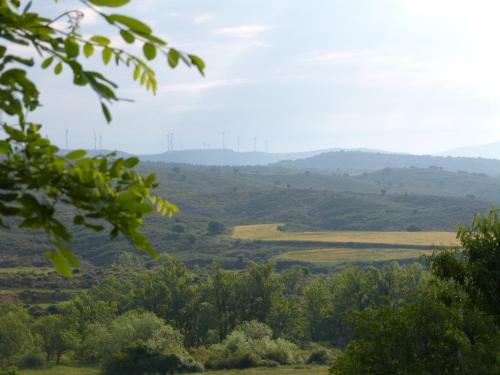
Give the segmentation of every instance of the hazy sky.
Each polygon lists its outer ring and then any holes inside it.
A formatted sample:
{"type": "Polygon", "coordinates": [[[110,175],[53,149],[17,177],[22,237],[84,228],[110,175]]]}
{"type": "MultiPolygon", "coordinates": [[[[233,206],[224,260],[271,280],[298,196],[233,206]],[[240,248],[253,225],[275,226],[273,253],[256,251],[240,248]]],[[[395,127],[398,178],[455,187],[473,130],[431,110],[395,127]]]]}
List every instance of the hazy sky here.
{"type": "MultiPolygon", "coordinates": [[[[221,147],[222,131],[226,133],[226,147],[235,148],[237,136],[241,139],[241,150],[251,150],[256,136],[258,149],[263,150],[267,139],[270,151],[307,150],[334,147],[365,147],[413,153],[434,153],[455,147],[500,141],[500,2],[496,0],[243,0],[134,0],[123,11],[145,20],[172,45],[202,56],[207,64],[207,75],[204,79],[193,70],[179,68],[174,71],[167,68],[164,60],[156,65],[160,89],[155,97],[143,91],[130,78],[132,72],[125,69],[110,72],[120,84],[119,96],[135,99],[135,103],[123,103],[113,106],[114,121],[111,126],[104,124],[95,95],[84,88],[72,88],[68,74],[56,79],[50,72],[33,72],[43,90],[43,108],[35,117],[45,125],[44,131],[60,146],[64,146],[64,129],[69,128],[70,147],[93,148],[93,132],[103,137],[103,147],[143,153],[162,152],[166,147],[166,133],[174,132],[175,148],[221,147]]],[[[103,30],[88,11],[81,30],[85,34],[103,30]]]]}

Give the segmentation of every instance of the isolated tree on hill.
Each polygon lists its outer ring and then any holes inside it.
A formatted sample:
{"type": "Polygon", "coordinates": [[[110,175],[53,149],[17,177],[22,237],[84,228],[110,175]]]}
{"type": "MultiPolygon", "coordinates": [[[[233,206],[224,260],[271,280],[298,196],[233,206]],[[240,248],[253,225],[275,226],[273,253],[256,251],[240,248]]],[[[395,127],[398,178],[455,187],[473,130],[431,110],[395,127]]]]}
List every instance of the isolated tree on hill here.
{"type": "MultiPolygon", "coordinates": [[[[0,112],[6,115],[2,127],[5,134],[0,140],[0,226],[16,225],[20,227],[44,231],[53,247],[45,256],[52,261],[57,271],[66,276],[71,276],[70,266],[78,267],[79,263],[67,245],[72,239],[67,219],[60,216],[61,205],[73,206],[72,223],[95,231],[109,230],[112,238],[122,234],[137,248],[155,257],[156,253],[146,238],[139,230],[143,224],[143,217],[155,210],[165,216],[174,214],[178,209],[172,204],[150,192],[157,185],[154,174],[144,177],[134,171],[138,158],[123,159],[106,156],[88,158],[83,150],[72,151],[65,155],[58,154],[58,148],[41,135],[41,125],[28,121],[27,114],[40,108],[40,92],[27,73],[35,63],[34,59],[23,57],[18,51],[20,46],[30,48],[43,59],[40,66],[58,75],[65,69],[71,72],[75,86],[86,86],[96,93],[106,120],[111,121],[109,105],[120,100],[115,92],[117,85],[99,72],[86,69],[83,59],[99,54],[104,65],[112,63],[129,67],[136,81],[155,94],[157,86],[155,73],[147,63],[162,56],[167,64],[174,69],[181,60],[188,66],[195,66],[203,75],[204,63],[199,57],[184,53],[167,45],[164,40],[154,35],[150,27],[141,21],[121,14],[107,13],[102,9],[122,7],[131,0],[80,0],[81,4],[97,14],[104,23],[109,25],[129,45],[140,44],[144,57],[132,54],[126,49],[114,47],[110,36],[96,35],[86,38],[80,31],[80,23],[83,13],[79,10],[62,10],[59,16],[50,18],[31,10],[31,1],[0,0],[0,112]],[[59,29],[56,21],[67,20],[68,29],[59,29]]],[[[64,2],[53,1],[62,7],[64,2]]]]}

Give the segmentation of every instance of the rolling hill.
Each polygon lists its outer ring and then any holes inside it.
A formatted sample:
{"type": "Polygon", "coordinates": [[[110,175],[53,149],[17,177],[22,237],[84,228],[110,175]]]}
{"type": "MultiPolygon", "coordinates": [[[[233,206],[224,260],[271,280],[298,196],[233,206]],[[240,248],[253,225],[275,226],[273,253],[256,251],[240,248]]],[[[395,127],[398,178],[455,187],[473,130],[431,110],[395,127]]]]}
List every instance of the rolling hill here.
{"type": "Polygon", "coordinates": [[[413,167],[422,168],[437,167],[445,170],[454,172],[463,171],[471,173],[478,173],[496,176],[500,174],[500,160],[476,158],[452,157],[421,155],[395,154],[371,152],[349,151],[337,151],[324,153],[308,158],[291,161],[282,161],[274,164],[279,167],[306,170],[313,170],[329,172],[336,171],[342,171],[363,172],[381,170],[385,168],[406,168],[413,167]]]}

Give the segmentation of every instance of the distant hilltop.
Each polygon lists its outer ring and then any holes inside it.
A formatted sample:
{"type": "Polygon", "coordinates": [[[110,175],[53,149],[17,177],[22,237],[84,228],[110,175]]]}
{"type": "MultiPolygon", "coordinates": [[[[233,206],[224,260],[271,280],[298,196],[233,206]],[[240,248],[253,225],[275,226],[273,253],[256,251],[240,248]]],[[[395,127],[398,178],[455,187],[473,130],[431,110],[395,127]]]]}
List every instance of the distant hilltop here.
{"type": "Polygon", "coordinates": [[[500,175],[500,160],[493,159],[462,157],[398,154],[356,151],[338,151],[323,153],[312,157],[291,161],[282,161],[274,165],[285,168],[321,171],[334,171],[343,170],[361,172],[370,172],[380,170],[386,168],[438,168],[449,171],[456,172],[463,172],[484,174],[492,176],[496,176],[500,175]]]}
{"type": "Polygon", "coordinates": [[[500,159],[500,142],[491,143],[477,146],[457,148],[450,150],[437,154],[443,156],[466,157],[471,157],[475,158],[482,157],[480,158],[500,159]]]}
{"type": "MultiPolygon", "coordinates": [[[[118,157],[123,157],[138,156],[142,161],[197,165],[204,166],[248,166],[267,165],[279,162],[285,160],[295,160],[313,157],[320,154],[328,152],[342,151],[343,149],[336,148],[301,152],[279,153],[262,152],[258,151],[250,152],[239,152],[229,149],[201,149],[168,151],[163,153],[153,154],[133,154],[121,151],[115,151],[118,157]]],[[[94,156],[114,152],[110,150],[87,150],[90,156],[94,156]]],[[[365,149],[355,149],[362,152],[377,152],[384,153],[384,151],[365,149]]],[[[68,150],[61,150],[62,154],[68,150]]]]}
{"type": "MultiPolygon", "coordinates": [[[[346,150],[340,149],[318,150],[306,152],[278,153],[260,152],[237,152],[227,149],[214,149],[212,150],[188,150],[170,151],[158,154],[140,155],[135,155],[146,162],[159,162],[205,166],[270,166],[288,169],[305,170],[328,173],[341,171],[358,173],[365,172],[370,172],[387,168],[428,168],[432,167],[454,172],[478,173],[493,176],[500,176],[500,160],[480,158],[424,155],[399,154],[367,149],[346,150]]],[[[89,155],[93,156],[112,152],[108,150],[97,151],[89,149],[89,155]]],[[[116,151],[117,155],[121,157],[129,157],[134,155],[120,151],[116,151]]]]}

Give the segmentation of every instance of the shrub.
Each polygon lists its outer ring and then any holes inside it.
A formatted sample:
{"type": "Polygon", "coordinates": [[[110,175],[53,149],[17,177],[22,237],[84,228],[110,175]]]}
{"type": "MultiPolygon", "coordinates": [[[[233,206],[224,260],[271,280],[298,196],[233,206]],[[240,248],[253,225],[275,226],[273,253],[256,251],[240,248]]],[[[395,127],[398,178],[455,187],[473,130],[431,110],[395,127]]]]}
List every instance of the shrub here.
{"type": "Polygon", "coordinates": [[[239,350],[250,350],[250,345],[246,336],[244,332],[238,331],[234,331],[224,340],[224,344],[227,350],[231,352],[235,352],[239,350]]]}
{"type": "Polygon", "coordinates": [[[253,340],[257,340],[262,339],[266,337],[272,337],[273,333],[272,329],[267,325],[263,323],[254,320],[252,321],[243,322],[237,330],[238,331],[244,333],[247,339],[253,340]]]}
{"type": "Polygon", "coordinates": [[[303,360],[299,348],[293,343],[287,340],[278,338],[280,339],[274,340],[263,340],[255,344],[259,345],[268,344],[263,347],[264,351],[261,353],[261,357],[265,359],[275,361],[282,365],[290,365],[294,364],[303,363],[303,360]]]}
{"type": "Polygon", "coordinates": [[[105,360],[115,353],[122,352],[134,342],[141,342],[157,352],[183,352],[182,344],[183,340],[182,334],[170,326],[165,324],[164,321],[152,313],[148,312],[134,311],[130,311],[115,319],[107,326],[95,324],[88,327],[86,336],[81,349],[83,359],[94,360],[105,360]]]}
{"type": "Polygon", "coordinates": [[[18,361],[18,366],[23,369],[38,369],[43,367],[46,363],[45,356],[43,353],[37,352],[28,352],[20,358],[19,363],[18,361]]]}
{"type": "Polygon", "coordinates": [[[221,344],[217,344],[210,346],[210,348],[201,347],[192,350],[192,354],[195,359],[203,364],[206,369],[211,369],[211,370],[224,368],[224,364],[226,360],[227,352],[225,347],[221,344]]]}
{"type": "Polygon", "coordinates": [[[319,348],[314,350],[310,353],[310,354],[306,362],[307,364],[328,365],[332,364],[333,360],[333,357],[331,352],[324,348],[319,348]]]}
{"type": "Polygon", "coordinates": [[[225,366],[221,367],[224,368],[245,369],[247,368],[256,367],[260,364],[261,360],[257,354],[253,352],[241,350],[230,354],[227,358],[225,366]]]}
{"type": "Polygon", "coordinates": [[[18,369],[17,368],[13,366],[9,366],[9,367],[0,368],[0,375],[19,375],[18,369]]]}
{"type": "Polygon", "coordinates": [[[139,342],[132,345],[120,352],[116,353],[109,359],[104,362],[102,369],[103,374],[108,375],[147,375],[166,374],[194,372],[199,372],[204,370],[203,366],[190,357],[183,357],[177,354],[164,354],[153,349],[144,344],[139,342]]]}
{"type": "Polygon", "coordinates": [[[216,235],[221,234],[224,232],[225,228],[223,224],[219,222],[214,221],[210,221],[207,226],[207,230],[208,234],[212,235],[216,235]]]}

